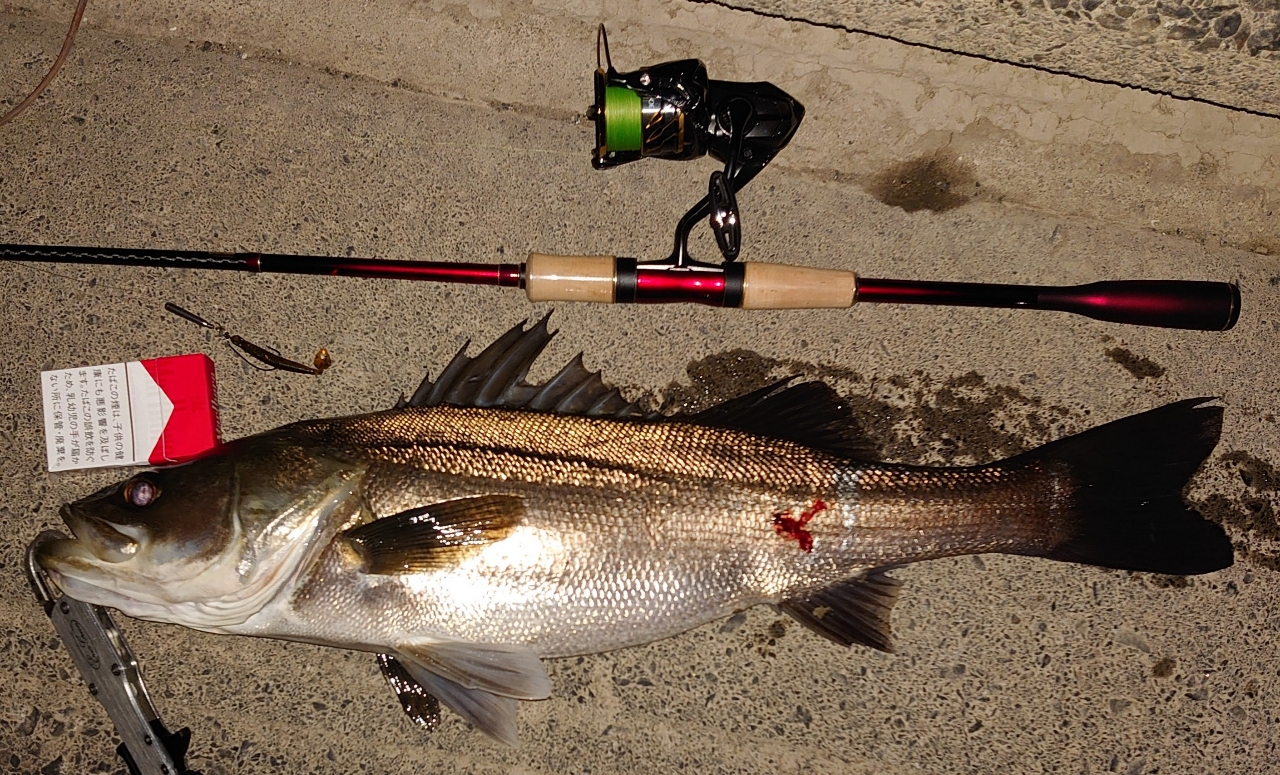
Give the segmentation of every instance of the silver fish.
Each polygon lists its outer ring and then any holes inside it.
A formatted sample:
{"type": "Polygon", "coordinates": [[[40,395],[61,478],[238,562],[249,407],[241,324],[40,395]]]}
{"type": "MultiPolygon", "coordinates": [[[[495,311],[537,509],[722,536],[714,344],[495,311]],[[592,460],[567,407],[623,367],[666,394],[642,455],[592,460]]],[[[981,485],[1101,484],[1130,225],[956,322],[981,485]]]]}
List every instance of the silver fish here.
{"type": "Polygon", "coordinates": [[[661,639],[754,605],[772,603],[832,641],[890,650],[889,614],[899,589],[887,570],[908,563],[961,554],[998,552],[1166,574],[1203,574],[1232,564],[1232,546],[1221,529],[1184,504],[1180,491],[1218,441],[1223,410],[1197,398],[1117,421],[997,463],[965,467],[920,467],[873,463],[845,403],[823,382],[781,382],[700,413],[667,417],[647,415],[575,360],[542,386],[525,383],[529,367],[551,338],[544,319],[533,327],[516,326],[473,360],[462,349],[440,376],[390,411],[298,423],[233,442],[195,463],[139,474],[61,510],[75,538],[42,544],[38,560],[64,594],[138,617],[218,633],[269,637],[374,652],[409,715],[432,725],[439,700],[497,739],[515,744],[517,701],[544,699],[553,691],[540,659],[606,651],[661,639]]]}

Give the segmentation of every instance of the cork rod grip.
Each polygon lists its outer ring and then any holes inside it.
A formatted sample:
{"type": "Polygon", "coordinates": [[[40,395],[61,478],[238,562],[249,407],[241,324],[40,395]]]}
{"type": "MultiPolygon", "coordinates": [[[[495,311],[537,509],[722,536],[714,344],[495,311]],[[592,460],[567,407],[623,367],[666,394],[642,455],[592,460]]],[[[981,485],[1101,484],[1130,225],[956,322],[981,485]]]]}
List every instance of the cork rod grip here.
{"type": "Polygon", "coordinates": [[[743,290],[741,307],[745,309],[793,309],[846,308],[852,306],[856,298],[857,284],[855,272],[847,271],[752,262],[744,262],[743,290]]]}
{"type": "Polygon", "coordinates": [[[575,301],[605,303],[613,303],[615,299],[616,259],[611,256],[572,256],[531,253],[525,265],[525,287],[527,298],[532,302],[555,301],[575,301]]]}

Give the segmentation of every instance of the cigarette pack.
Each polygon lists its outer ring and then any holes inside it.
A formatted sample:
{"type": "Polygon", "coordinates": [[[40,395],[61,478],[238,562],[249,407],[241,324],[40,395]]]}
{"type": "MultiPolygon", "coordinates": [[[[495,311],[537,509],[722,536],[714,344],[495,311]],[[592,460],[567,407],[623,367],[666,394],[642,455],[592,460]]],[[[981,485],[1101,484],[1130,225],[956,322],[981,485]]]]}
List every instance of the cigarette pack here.
{"type": "Polygon", "coordinates": [[[61,471],[108,466],[167,465],[195,459],[220,444],[214,366],[204,354],[190,354],[130,362],[70,368],[41,372],[49,471],[61,471]]]}

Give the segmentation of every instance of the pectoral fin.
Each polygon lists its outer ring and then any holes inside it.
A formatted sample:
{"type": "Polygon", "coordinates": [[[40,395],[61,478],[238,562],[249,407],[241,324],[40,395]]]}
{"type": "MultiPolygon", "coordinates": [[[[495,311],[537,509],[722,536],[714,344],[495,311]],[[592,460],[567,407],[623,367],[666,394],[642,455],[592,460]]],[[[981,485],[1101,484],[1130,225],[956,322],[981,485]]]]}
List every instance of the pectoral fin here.
{"type": "Polygon", "coordinates": [[[485,495],[443,502],[412,509],[347,530],[343,534],[363,560],[365,573],[381,575],[417,572],[450,565],[468,552],[505,538],[523,520],[524,502],[522,498],[505,495],[485,495]]]}
{"type": "Polygon", "coordinates": [[[784,601],[778,607],[810,629],[837,643],[847,646],[858,643],[886,652],[892,652],[890,613],[896,600],[901,582],[887,575],[888,568],[878,568],[868,572],[864,577],[833,586],[802,599],[784,601]]]}
{"type": "Polygon", "coordinates": [[[516,724],[518,701],[544,699],[550,695],[551,687],[540,659],[527,647],[496,644],[481,644],[447,640],[422,641],[397,644],[397,660],[418,686],[458,713],[479,729],[501,741],[513,746],[518,743],[516,724]]]}

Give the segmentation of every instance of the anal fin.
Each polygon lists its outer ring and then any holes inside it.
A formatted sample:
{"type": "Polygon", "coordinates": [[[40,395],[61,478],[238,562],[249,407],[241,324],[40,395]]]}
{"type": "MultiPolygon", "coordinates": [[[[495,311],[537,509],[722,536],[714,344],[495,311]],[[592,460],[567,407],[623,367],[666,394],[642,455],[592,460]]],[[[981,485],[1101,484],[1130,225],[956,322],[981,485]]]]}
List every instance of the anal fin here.
{"type": "Polygon", "coordinates": [[[896,601],[901,582],[887,575],[892,566],[870,570],[862,577],[826,588],[804,598],[783,601],[778,607],[808,628],[839,644],[847,646],[857,643],[886,652],[892,652],[890,617],[892,607],[896,601]]]}

